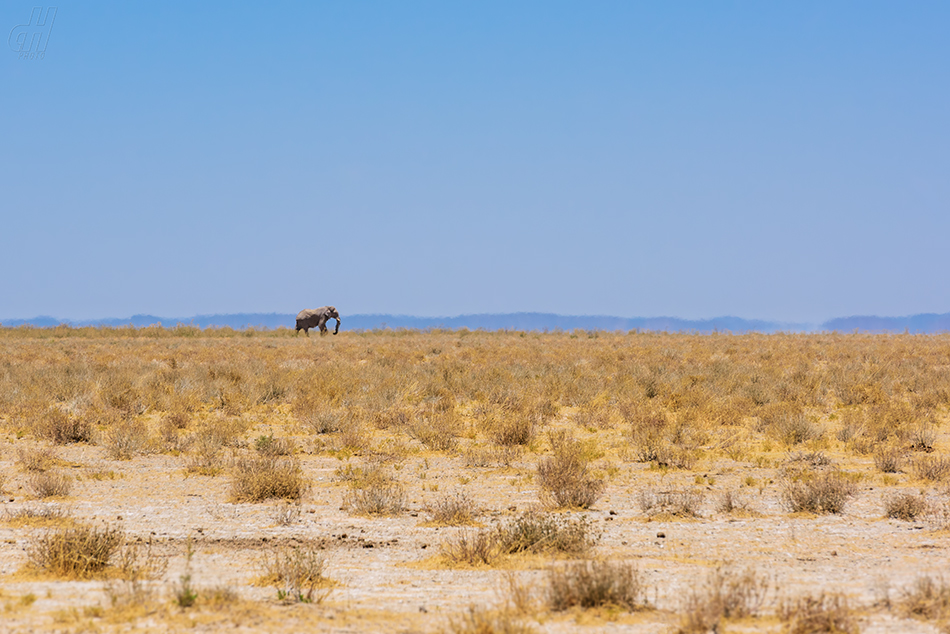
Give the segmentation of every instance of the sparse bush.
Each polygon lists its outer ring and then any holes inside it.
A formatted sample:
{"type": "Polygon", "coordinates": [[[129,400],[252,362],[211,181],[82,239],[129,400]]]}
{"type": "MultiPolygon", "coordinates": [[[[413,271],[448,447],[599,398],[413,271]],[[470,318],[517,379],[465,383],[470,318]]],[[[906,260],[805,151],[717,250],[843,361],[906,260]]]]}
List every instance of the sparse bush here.
{"type": "Polygon", "coordinates": [[[950,585],[946,584],[942,578],[935,579],[928,576],[921,576],[916,579],[909,589],[904,592],[899,602],[902,609],[908,615],[929,620],[941,620],[950,615],[950,585]]]}
{"type": "Polygon", "coordinates": [[[519,621],[511,613],[504,611],[492,611],[472,606],[462,616],[451,618],[445,632],[449,634],[533,634],[537,631],[533,626],[519,621]]]}
{"type": "Polygon", "coordinates": [[[562,611],[573,607],[588,608],[607,607],[611,606],[629,610],[645,609],[647,605],[645,584],[638,570],[630,564],[594,560],[570,563],[562,566],[551,566],[548,570],[547,603],[553,611],[562,611]]]}
{"type": "Polygon", "coordinates": [[[112,426],[106,431],[103,444],[110,458],[114,460],[128,460],[145,447],[148,441],[148,428],[144,422],[134,419],[122,419],[112,426]]]}
{"type": "Polygon", "coordinates": [[[222,472],[221,459],[222,446],[219,438],[213,435],[198,434],[192,443],[191,452],[187,459],[185,468],[186,472],[200,475],[215,476],[222,472]]]}
{"type": "Polygon", "coordinates": [[[522,552],[543,553],[541,552],[581,555],[586,554],[596,543],[599,538],[589,520],[585,517],[574,519],[560,515],[530,510],[521,514],[513,521],[496,529],[496,534],[502,551],[510,554],[522,552]]]}
{"type": "Polygon", "coordinates": [[[56,407],[50,407],[43,416],[34,422],[34,432],[39,437],[60,445],[79,442],[89,442],[92,436],[92,426],[89,421],[74,415],[70,415],[56,407]]]}
{"type": "Polygon", "coordinates": [[[30,449],[19,448],[17,462],[23,471],[34,472],[42,472],[50,470],[57,466],[62,462],[57,453],[53,448],[46,448],[39,447],[30,449]]]}
{"type": "Polygon", "coordinates": [[[5,509],[3,515],[3,521],[16,526],[53,526],[63,524],[70,521],[70,515],[68,511],[58,506],[46,505],[38,507],[30,507],[20,508],[15,510],[5,509]]]}
{"type": "Polygon", "coordinates": [[[580,444],[573,437],[563,432],[549,435],[554,455],[541,460],[538,465],[538,481],[541,488],[541,497],[546,503],[559,508],[589,508],[601,495],[605,486],[602,480],[596,478],[589,474],[586,457],[580,444]]]}
{"type": "Polygon", "coordinates": [[[522,453],[522,448],[517,445],[513,446],[485,447],[470,447],[462,452],[466,467],[509,466],[521,457],[522,453]]]}
{"type": "Polygon", "coordinates": [[[918,425],[911,430],[909,436],[909,443],[912,450],[926,452],[932,452],[937,438],[937,433],[935,428],[930,425],[918,425]]]}
{"type": "Polygon", "coordinates": [[[276,507],[274,514],[275,523],[280,526],[289,526],[299,521],[301,516],[301,506],[297,503],[290,503],[288,504],[282,504],[276,507]]]}
{"type": "Polygon", "coordinates": [[[350,489],[344,497],[344,507],[354,513],[368,515],[391,515],[404,511],[406,503],[406,495],[404,486],[378,468],[369,470],[363,473],[361,478],[355,479],[350,482],[350,489]]]}
{"type": "Polygon", "coordinates": [[[87,524],[78,524],[73,526],[52,530],[31,539],[27,553],[30,564],[35,568],[60,577],[86,579],[104,571],[125,543],[124,533],[119,528],[107,527],[98,527],[87,524]]]}
{"type": "Polygon", "coordinates": [[[883,473],[896,473],[900,472],[903,466],[905,457],[904,451],[898,447],[886,447],[878,450],[874,455],[874,463],[876,468],[883,473]]]}
{"type": "Polygon", "coordinates": [[[232,471],[230,498],[235,502],[257,502],[274,498],[292,500],[299,500],[309,488],[309,483],[303,474],[298,461],[292,458],[283,458],[262,456],[243,458],[235,461],[232,471]]]}
{"type": "Polygon", "coordinates": [[[903,492],[887,496],[884,501],[886,516],[893,519],[897,519],[907,521],[912,521],[927,513],[929,509],[929,504],[924,496],[907,492],[903,492]]]}
{"type": "Polygon", "coordinates": [[[320,603],[328,596],[330,589],[330,582],[325,576],[326,558],[318,546],[313,544],[305,544],[296,546],[279,546],[264,555],[262,561],[263,575],[259,580],[259,584],[273,586],[277,592],[279,600],[290,602],[320,603]]]}
{"type": "Polygon", "coordinates": [[[800,474],[796,477],[791,477],[786,480],[783,486],[783,500],[789,509],[793,512],[830,513],[837,514],[843,511],[848,500],[856,494],[857,488],[854,484],[839,472],[831,472],[817,475],[807,474],[800,474]]]}
{"type": "Polygon", "coordinates": [[[860,631],[857,618],[845,597],[839,594],[822,594],[815,596],[806,596],[784,601],[780,607],[779,616],[785,622],[789,634],[820,634],[825,633],[856,634],[860,631]]]}
{"type": "Polygon", "coordinates": [[[534,439],[537,426],[534,419],[527,413],[520,411],[512,412],[504,412],[495,416],[488,421],[487,430],[488,435],[492,442],[503,447],[526,446],[534,439]]]}
{"type": "Polygon", "coordinates": [[[787,462],[803,464],[813,467],[831,466],[832,462],[822,451],[812,451],[810,452],[794,452],[789,455],[787,462]]]}
{"type": "Polygon", "coordinates": [[[296,451],[296,445],[292,438],[278,437],[271,435],[262,435],[256,439],[254,446],[258,453],[264,456],[272,457],[283,456],[292,456],[296,451]]]}
{"type": "Polygon", "coordinates": [[[934,481],[941,481],[946,479],[950,473],[950,457],[942,456],[922,456],[913,461],[913,472],[916,477],[923,480],[934,481]]]}
{"type": "Polygon", "coordinates": [[[750,617],[759,613],[772,587],[770,580],[750,569],[742,572],[720,568],[716,568],[707,578],[703,586],[689,595],[683,609],[683,618],[679,631],[684,634],[695,634],[720,631],[720,624],[723,619],[750,617]]]}
{"type": "Polygon", "coordinates": [[[447,451],[455,448],[461,428],[460,420],[452,413],[439,413],[416,419],[404,427],[407,434],[414,439],[422,443],[426,448],[436,451],[447,451]]]}
{"type": "Polygon", "coordinates": [[[471,499],[463,493],[459,492],[451,496],[446,495],[439,498],[429,510],[431,522],[446,525],[456,525],[471,524],[478,513],[471,499]]]}
{"type": "Polygon", "coordinates": [[[497,532],[490,530],[480,530],[462,529],[453,537],[441,542],[440,555],[450,564],[483,565],[493,565],[502,553],[497,532]]]}
{"type": "Polygon", "coordinates": [[[748,501],[738,489],[729,488],[722,492],[719,497],[717,502],[716,509],[718,512],[727,514],[745,512],[750,511],[750,505],[748,501]]]}
{"type": "Polygon", "coordinates": [[[44,471],[32,474],[28,481],[28,487],[33,494],[39,498],[44,498],[62,496],[67,496],[71,492],[73,484],[73,479],[65,474],[53,471],[44,471]]]}
{"type": "Polygon", "coordinates": [[[645,488],[640,491],[639,504],[642,511],[650,516],[667,515],[684,518],[695,518],[700,517],[700,509],[705,498],[701,491],[690,489],[673,489],[661,491],[651,488],[645,488]]]}

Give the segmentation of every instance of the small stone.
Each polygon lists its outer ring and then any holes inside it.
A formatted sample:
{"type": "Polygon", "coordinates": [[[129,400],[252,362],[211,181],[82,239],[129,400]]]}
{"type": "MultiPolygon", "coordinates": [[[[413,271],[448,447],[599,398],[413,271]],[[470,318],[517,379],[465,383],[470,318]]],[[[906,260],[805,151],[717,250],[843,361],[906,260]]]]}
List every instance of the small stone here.
{"type": "Polygon", "coordinates": [[[663,532],[658,532],[655,536],[659,539],[665,539],[666,537],[665,533],[663,532]]]}
{"type": "Polygon", "coordinates": [[[617,515],[617,512],[613,510],[610,510],[609,513],[609,515],[613,516],[617,515]]]}
{"type": "Polygon", "coordinates": [[[121,515],[119,515],[115,518],[119,521],[121,521],[123,520],[123,516],[121,515]]]}
{"type": "Polygon", "coordinates": [[[422,544],[421,547],[422,549],[426,549],[428,546],[428,544],[422,544]]]}

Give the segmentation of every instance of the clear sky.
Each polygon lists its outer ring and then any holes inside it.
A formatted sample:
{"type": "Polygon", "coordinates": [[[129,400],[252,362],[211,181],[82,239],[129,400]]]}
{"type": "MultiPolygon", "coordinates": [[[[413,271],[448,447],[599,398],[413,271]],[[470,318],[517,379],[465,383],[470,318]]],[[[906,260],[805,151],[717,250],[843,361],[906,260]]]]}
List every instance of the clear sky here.
{"type": "Polygon", "coordinates": [[[723,315],[810,322],[854,314],[900,315],[950,310],[950,2],[510,2],[59,2],[43,59],[19,59],[15,28],[29,22],[34,0],[0,3],[0,126],[0,318],[54,317],[80,319],[148,313],[176,317],[225,312],[286,312],[333,303],[344,314],[379,312],[435,316],[520,311],[699,318],[723,315]]]}

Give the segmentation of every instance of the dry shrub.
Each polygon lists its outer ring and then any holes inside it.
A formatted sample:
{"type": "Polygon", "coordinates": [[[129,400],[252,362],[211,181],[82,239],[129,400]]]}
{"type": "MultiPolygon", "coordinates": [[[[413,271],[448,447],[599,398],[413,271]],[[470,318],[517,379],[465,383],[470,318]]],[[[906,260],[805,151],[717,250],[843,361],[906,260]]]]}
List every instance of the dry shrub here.
{"type": "Polygon", "coordinates": [[[32,474],[28,481],[27,485],[30,491],[38,498],[43,498],[65,496],[69,495],[72,489],[74,479],[60,472],[52,471],[44,471],[32,474]]]}
{"type": "Polygon", "coordinates": [[[346,414],[338,410],[321,408],[303,410],[295,409],[295,414],[300,422],[312,429],[313,433],[322,434],[333,433],[341,431],[346,414]]]}
{"type": "Polygon", "coordinates": [[[793,512],[828,513],[837,514],[843,512],[848,500],[857,493],[857,486],[838,471],[819,474],[801,473],[788,478],[784,483],[782,494],[783,500],[788,508],[793,512]]]}
{"type": "Polygon", "coordinates": [[[463,615],[451,618],[447,627],[444,631],[449,634],[533,634],[537,631],[533,626],[519,621],[512,613],[505,611],[492,611],[482,608],[471,606],[463,615]]]}
{"type": "Polygon", "coordinates": [[[511,412],[502,414],[493,419],[487,429],[488,436],[493,443],[503,447],[524,446],[529,444],[534,438],[536,431],[536,423],[530,416],[522,412],[511,412]]]}
{"type": "Polygon", "coordinates": [[[647,608],[646,586],[638,570],[630,564],[593,560],[570,563],[563,566],[551,566],[548,570],[547,603],[551,610],[561,611],[576,607],[584,608],[615,607],[632,611],[647,608]]]}
{"type": "Polygon", "coordinates": [[[716,511],[727,514],[749,512],[751,507],[749,502],[739,490],[731,488],[722,492],[717,500],[716,511]]]}
{"type": "Polygon", "coordinates": [[[213,435],[199,434],[189,443],[191,452],[186,461],[185,472],[193,474],[211,476],[215,476],[222,472],[221,459],[222,446],[219,439],[213,435]]]}
{"type": "Polygon", "coordinates": [[[404,427],[405,432],[412,438],[423,444],[426,448],[436,451],[448,451],[454,449],[457,443],[458,437],[462,430],[461,420],[455,415],[453,409],[446,412],[434,411],[413,420],[404,427]]]}
{"type": "Polygon", "coordinates": [[[162,419],[162,426],[172,429],[183,430],[187,428],[192,418],[192,414],[184,409],[179,409],[165,414],[162,419]]]}
{"type": "Polygon", "coordinates": [[[513,446],[483,447],[470,447],[462,451],[463,458],[466,467],[476,467],[509,466],[521,457],[523,450],[519,445],[513,446]]]}
{"type": "Polygon", "coordinates": [[[282,526],[289,526],[299,521],[302,513],[301,506],[299,503],[288,503],[279,505],[275,510],[274,515],[274,520],[277,525],[282,526]]]}
{"type": "Polygon", "coordinates": [[[950,457],[944,456],[922,456],[913,462],[913,472],[916,477],[923,480],[934,481],[941,481],[947,478],[950,473],[950,457]]]}
{"type": "Polygon", "coordinates": [[[473,523],[478,513],[472,500],[464,492],[457,492],[456,494],[443,496],[439,498],[429,510],[431,522],[443,525],[460,525],[473,523]]]}
{"type": "Polygon", "coordinates": [[[125,544],[125,535],[120,529],[107,526],[99,527],[87,524],[76,525],[46,532],[31,539],[27,552],[30,565],[34,568],[60,577],[86,579],[103,572],[125,544]]]}
{"type": "Polygon", "coordinates": [[[930,505],[923,495],[906,492],[902,492],[887,496],[884,501],[886,517],[907,521],[912,521],[925,514],[930,510],[930,505]]]}
{"type": "Polygon", "coordinates": [[[785,622],[788,634],[821,634],[825,633],[856,634],[860,631],[857,617],[846,598],[839,594],[823,594],[815,596],[810,595],[784,601],[779,610],[779,618],[785,622]]]}
{"type": "Polygon", "coordinates": [[[19,448],[17,454],[17,462],[23,471],[34,472],[42,472],[50,470],[58,466],[63,462],[59,457],[55,449],[49,448],[38,447],[29,449],[19,448]]]}
{"type": "Polygon", "coordinates": [[[462,529],[454,537],[444,540],[440,547],[440,553],[444,560],[451,565],[493,565],[502,554],[500,544],[497,533],[492,530],[477,530],[462,529]]]}
{"type": "Polygon", "coordinates": [[[769,431],[781,442],[787,445],[792,446],[820,438],[824,435],[824,429],[817,423],[809,418],[803,413],[789,413],[773,420],[770,425],[769,431]]]}
{"type": "Polygon", "coordinates": [[[639,504],[642,511],[652,517],[666,515],[683,518],[696,518],[701,517],[700,510],[704,500],[703,492],[692,489],[672,489],[660,491],[653,488],[645,488],[640,491],[639,504]]]}
{"type": "Polygon", "coordinates": [[[122,419],[108,429],[104,434],[103,444],[109,457],[114,460],[128,460],[138,453],[145,447],[149,440],[148,427],[143,421],[132,419],[122,419]]]}
{"type": "Polygon", "coordinates": [[[838,440],[844,443],[848,443],[864,435],[866,428],[865,414],[863,410],[859,409],[849,409],[843,411],[841,416],[842,422],[835,435],[838,440]]]}
{"type": "Polygon", "coordinates": [[[290,602],[320,603],[329,595],[331,582],[324,575],[327,561],[319,546],[311,544],[290,546],[279,546],[264,554],[261,563],[264,572],[258,581],[259,585],[272,585],[277,592],[279,600],[290,602]]]}
{"type": "Polygon", "coordinates": [[[741,572],[717,567],[707,578],[704,584],[688,596],[683,611],[684,615],[679,631],[684,634],[695,634],[721,631],[721,621],[725,619],[750,617],[758,614],[772,588],[772,583],[767,577],[758,574],[751,569],[741,572]]]}
{"type": "Polygon", "coordinates": [[[666,432],[668,421],[667,415],[661,408],[651,405],[642,406],[638,404],[627,403],[621,406],[621,415],[630,426],[630,435],[635,457],[638,462],[649,462],[656,461],[670,444],[666,432]]]}
{"type": "Polygon", "coordinates": [[[801,464],[813,467],[820,467],[829,466],[834,463],[830,460],[824,452],[818,451],[814,451],[806,452],[800,451],[791,453],[790,452],[787,462],[801,464]]]}
{"type": "Polygon", "coordinates": [[[264,456],[272,457],[293,455],[297,449],[296,444],[292,438],[280,437],[275,437],[272,435],[262,435],[255,441],[254,446],[257,452],[264,456]]]}
{"type": "Polygon", "coordinates": [[[360,477],[350,480],[350,488],[344,497],[343,505],[351,512],[364,515],[390,515],[402,512],[406,505],[406,493],[402,484],[380,468],[376,467],[362,472],[360,477]]]}
{"type": "Polygon", "coordinates": [[[79,442],[90,442],[92,435],[92,426],[88,420],[67,413],[56,407],[49,407],[45,414],[33,422],[33,429],[36,436],[60,445],[79,442]]]}
{"type": "Polygon", "coordinates": [[[876,468],[883,473],[899,473],[902,469],[905,459],[905,452],[900,447],[883,447],[874,453],[874,463],[876,468]]]}
{"type": "Polygon", "coordinates": [[[589,508],[601,495],[605,487],[603,481],[590,475],[588,469],[588,462],[583,446],[564,430],[548,434],[554,455],[541,460],[538,465],[538,481],[541,488],[541,497],[545,503],[558,508],[589,508]]]}
{"type": "Polygon", "coordinates": [[[69,511],[58,506],[44,505],[39,507],[27,507],[14,510],[5,509],[3,515],[3,521],[14,526],[30,526],[35,527],[64,525],[72,520],[69,511]]]}
{"type": "Polygon", "coordinates": [[[935,579],[928,576],[923,576],[917,578],[909,589],[903,592],[900,601],[901,610],[910,616],[932,620],[941,620],[950,614],[950,585],[946,584],[942,578],[935,579]]]}
{"type": "Polygon", "coordinates": [[[236,502],[258,502],[268,499],[300,500],[309,488],[309,481],[304,477],[299,462],[293,458],[260,456],[237,459],[232,468],[230,499],[236,502]]]}
{"type": "Polygon", "coordinates": [[[934,426],[922,424],[916,426],[910,430],[908,441],[911,449],[915,451],[930,452],[934,451],[934,445],[937,439],[937,432],[934,426]]]}
{"type": "Polygon", "coordinates": [[[585,517],[574,519],[566,516],[532,510],[523,513],[511,522],[496,529],[494,533],[502,551],[509,554],[524,552],[537,553],[561,553],[573,555],[583,555],[590,551],[599,539],[590,521],[585,517]]]}

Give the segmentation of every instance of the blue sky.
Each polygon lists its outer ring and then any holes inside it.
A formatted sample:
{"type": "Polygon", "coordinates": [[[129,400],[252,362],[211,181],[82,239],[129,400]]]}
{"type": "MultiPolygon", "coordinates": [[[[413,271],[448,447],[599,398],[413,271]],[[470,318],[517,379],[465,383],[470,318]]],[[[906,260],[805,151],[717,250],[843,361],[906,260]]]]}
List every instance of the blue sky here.
{"type": "Polygon", "coordinates": [[[950,4],[877,2],[312,2],[290,3],[60,2],[42,60],[20,60],[6,36],[29,20],[34,3],[14,0],[0,4],[3,151],[0,155],[0,319],[46,315],[77,319],[148,313],[175,317],[224,312],[291,312],[332,303],[344,314],[379,312],[428,315],[521,311],[699,318],[721,315],[812,322],[852,314],[898,315],[950,311],[950,36],[950,4]]]}

